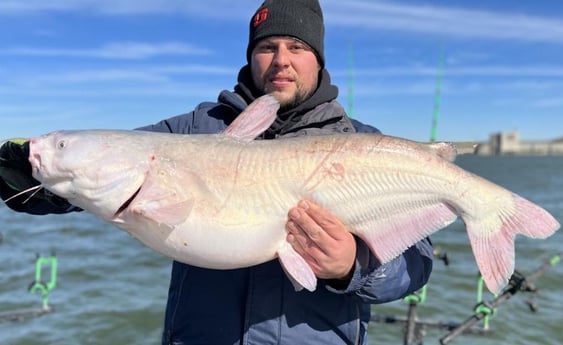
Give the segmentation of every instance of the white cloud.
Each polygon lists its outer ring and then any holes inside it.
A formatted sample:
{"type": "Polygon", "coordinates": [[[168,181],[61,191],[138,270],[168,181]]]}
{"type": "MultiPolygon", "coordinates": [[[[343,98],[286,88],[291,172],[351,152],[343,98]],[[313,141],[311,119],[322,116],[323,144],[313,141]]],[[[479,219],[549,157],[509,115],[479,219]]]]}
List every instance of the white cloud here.
{"type": "MultiPolygon", "coordinates": [[[[426,34],[434,34],[457,38],[475,38],[518,41],[545,42],[559,44],[563,44],[563,21],[557,17],[550,18],[527,14],[507,11],[490,11],[448,6],[417,5],[386,1],[359,0],[355,1],[327,0],[321,2],[324,11],[326,26],[332,25],[367,29],[426,34]]],[[[211,18],[225,20],[248,20],[251,14],[261,2],[219,0],[197,1],[170,0],[52,0],[1,0],[0,5],[0,14],[19,14],[31,12],[78,12],[108,15],[140,15],[179,14],[200,18],[211,18]]]]}
{"type": "Polygon", "coordinates": [[[545,98],[541,98],[534,101],[533,106],[539,108],[548,108],[561,109],[563,106],[563,97],[547,97],[545,98]]]}
{"type": "Polygon", "coordinates": [[[34,56],[53,57],[83,57],[112,59],[145,59],[165,55],[210,55],[211,51],[203,48],[199,48],[185,43],[172,42],[158,43],[128,42],[112,42],[97,48],[86,49],[66,48],[39,48],[19,47],[0,50],[0,55],[34,56]]]}
{"type": "Polygon", "coordinates": [[[506,12],[494,12],[490,11],[438,6],[420,5],[408,5],[389,2],[359,1],[327,1],[324,7],[326,15],[326,22],[341,26],[352,27],[361,27],[365,29],[374,29],[426,34],[437,34],[449,37],[468,38],[499,39],[518,41],[529,41],[555,43],[559,44],[563,43],[563,21],[559,19],[553,19],[524,14],[506,12]]]}
{"type": "Polygon", "coordinates": [[[206,17],[248,19],[252,11],[259,6],[260,2],[251,3],[246,1],[214,0],[209,1],[163,0],[51,0],[47,1],[43,0],[2,0],[0,3],[0,14],[17,14],[33,12],[80,12],[110,15],[134,15],[177,14],[181,13],[194,16],[204,16],[206,17]]]}
{"type": "Polygon", "coordinates": [[[563,76],[563,67],[557,66],[528,66],[514,65],[512,66],[499,66],[455,67],[446,73],[450,75],[457,76],[486,76],[519,77],[559,77],[563,76]]]}
{"type": "MultiPolygon", "coordinates": [[[[465,77],[469,76],[518,78],[525,77],[538,77],[555,78],[563,76],[563,67],[559,66],[529,65],[514,65],[474,66],[469,65],[465,66],[444,66],[444,78],[455,77],[465,77]]],[[[397,77],[435,77],[437,73],[437,66],[398,66],[391,66],[372,68],[355,68],[354,73],[356,76],[367,77],[373,77],[377,76],[382,77],[390,76],[397,77]]],[[[330,74],[335,77],[344,77],[350,73],[346,70],[335,70],[330,74]]]]}
{"type": "Polygon", "coordinates": [[[232,77],[238,73],[239,67],[233,67],[213,65],[191,64],[185,65],[167,65],[156,67],[149,69],[155,72],[168,74],[181,75],[198,75],[211,76],[211,75],[232,77]]]}
{"type": "Polygon", "coordinates": [[[90,85],[101,85],[113,83],[121,85],[159,85],[159,89],[154,92],[158,93],[162,85],[175,83],[175,80],[183,80],[188,75],[191,80],[209,84],[212,77],[215,82],[223,77],[232,81],[233,75],[237,74],[238,68],[219,65],[179,64],[163,65],[144,65],[140,67],[108,68],[89,69],[85,68],[70,69],[66,68],[60,71],[44,71],[38,72],[34,71],[28,74],[16,73],[11,75],[6,71],[0,71],[0,75],[4,78],[5,84],[10,86],[0,87],[0,94],[12,93],[32,89],[39,89],[43,92],[65,84],[75,86],[79,84],[90,85]]]}
{"type": "Polygon", "coordinates": [[[23,84],[32,84],[40,86],[50,85],[65,84],[109,82],[113,82],[158,83],[167,82],[169,79],[164,75],[143,70],[123,69],[100,69],[98,70],[81,70],[58,73],[46,73],[38,75],[25,77],[23,84]]]}

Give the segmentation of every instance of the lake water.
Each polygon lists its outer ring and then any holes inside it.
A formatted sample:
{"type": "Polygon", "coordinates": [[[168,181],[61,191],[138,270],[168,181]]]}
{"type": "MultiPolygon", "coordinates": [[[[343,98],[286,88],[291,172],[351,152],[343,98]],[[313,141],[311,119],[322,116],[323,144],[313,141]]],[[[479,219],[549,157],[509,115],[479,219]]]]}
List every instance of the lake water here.
{"type": "MultiPolygon", "coordinates": [[[[0,322],[0,344],[12,345],[45,344],[159,344],[168,284],[170,265],[169,260],[149,250],[124,233],[84,213],[37,217],[15,213],[0,204],[0,232],[3,238],[0,248],[0,313],[25,308],[37,308],[41,306],[41,296],[27,292],[28,285],[34,280],[36,255],[48,256],[54,251],[58,259],[58,274],[57,287],[49,294],[49,301],[54,307],[54,311],[43,316],[14,321],[0,322]]],[[[455,338],[451,344],[467,345],[526,344],[563,345],[563,333],[561,329],[563,318],[563,262],[549,270],[537,282],[538,294],[519,293],[499,308],[489,324],[494,333],[485,336],[465,335],[455,338]],[[533,314],[525,303],[531,299],[537,305],[539,310],[533,314]]],[[[448,267],[437,260],[427,291],[427,299],[417,310],[419,319],[446,322],[461,322],[471,315],[475,304],[477,270],[462,223],[458,222],[432,236],[435,246],[449,255],[451,261],[448,267]]],[[[563,157],[492,157],[462,156],[456,161],[459,165],[504,186],[549,210],[559,221],[563,223],[563,157]]],[[[533,240],[518,236],[516,243],[516,268],[523,273],[528,273],[562,250],[563,230],[546,240],[533,240]]],[[[370,324],[370,345],[383,344],[403,344],[403,327],[399,324],[374,323],[370,324]]],[[[391,314],[404,317],[408,311],[406,303],[398,301],[389,304],[372,307],[374,313],[391,314]]],[[[423,344],[438,344],[447,330],[427,329],[423,340],[423,344]]],[[[486,299],[493,299],[491,295],[485,294],[486,299]]]]}

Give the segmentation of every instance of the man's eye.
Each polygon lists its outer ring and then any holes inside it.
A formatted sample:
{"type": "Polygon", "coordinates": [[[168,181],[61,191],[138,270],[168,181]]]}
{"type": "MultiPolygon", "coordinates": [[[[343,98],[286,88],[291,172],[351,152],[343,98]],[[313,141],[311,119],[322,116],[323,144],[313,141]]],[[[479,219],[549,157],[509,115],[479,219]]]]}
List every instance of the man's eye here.
{"type": "Polygon", "coordinates": [[[260,45],[259,47],[258,45],[258,50],[264,52],[269,52],[274,50],[276,48],[272,45],[260,45]]]}
{"type": "Polygon", "coordinates": [[[306,48],[306,46],[302,44],[295,44],[291,46],[290,45],[290,50],[295,51],[305,50],[306,48]]]}

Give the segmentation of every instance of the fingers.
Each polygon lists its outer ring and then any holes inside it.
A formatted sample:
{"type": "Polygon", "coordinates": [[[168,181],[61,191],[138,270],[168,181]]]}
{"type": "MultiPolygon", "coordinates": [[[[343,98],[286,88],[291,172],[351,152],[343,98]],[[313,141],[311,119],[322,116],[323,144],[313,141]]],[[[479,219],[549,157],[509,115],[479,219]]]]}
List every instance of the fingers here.
{"type": "Polygon", "coordinates": [[[349,273],[355,261],[355,241],[352,235],[337,217],[325,209],[310,200],[304,200],[289,211],[286,226],[288,233],[287,240],[294,248],[308,263],[319,278],[341,278],[349,273]]]}
{"type": "Polygon", "coordinates": [[[325,253],[323,249],[318,243],[322,243],[322,229],[318,228],[318,225],[303,225],[309,222],[304,220],[305,216],[300,216],[297,218],[290,218],[294,220],[289,220],[286,225],[286,229],[288,232],[288,241],[293,245],[295,250],[304,257],[308,256],[315,261],[324,257],[325,253]],[[316,227],[316,230],[312,230],[307,227],[316,227]],[[310,232],[313,236],[309,236],[310,232]]]}
{"type": "Polygon", "coordinates": [[[308,236],[314,241],[321,238],[324,235],[328,235],[337,240],[342,239],[348,235],[348,232],[342,222],[330,212],[314,202],[310,200],[301,200],[296,208],[294,208],[290,211],[289,218],[294,221],[306,231],[308,236]]]}

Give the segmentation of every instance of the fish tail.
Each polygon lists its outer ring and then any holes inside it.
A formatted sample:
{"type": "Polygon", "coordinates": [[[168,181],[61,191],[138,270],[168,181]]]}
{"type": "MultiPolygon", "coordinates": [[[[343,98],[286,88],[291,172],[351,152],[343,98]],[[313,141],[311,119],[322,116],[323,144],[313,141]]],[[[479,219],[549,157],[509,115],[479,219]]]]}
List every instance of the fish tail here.
{"type": "Polygon", "coordinates": [[[489,290],[495,294],[500,292],[502,288],[506,286],[514,270],[515,256],[514,239],[516,235],[524,235],[531,238],[545,238],[553,234],[560,226],[557,220],[545,210],[520,196],[512,194],[513,202],[512,210],[508,211],[500,205],[498,210],[478,219],[465,220],[468,234],[478,267],[489,290]]]}

